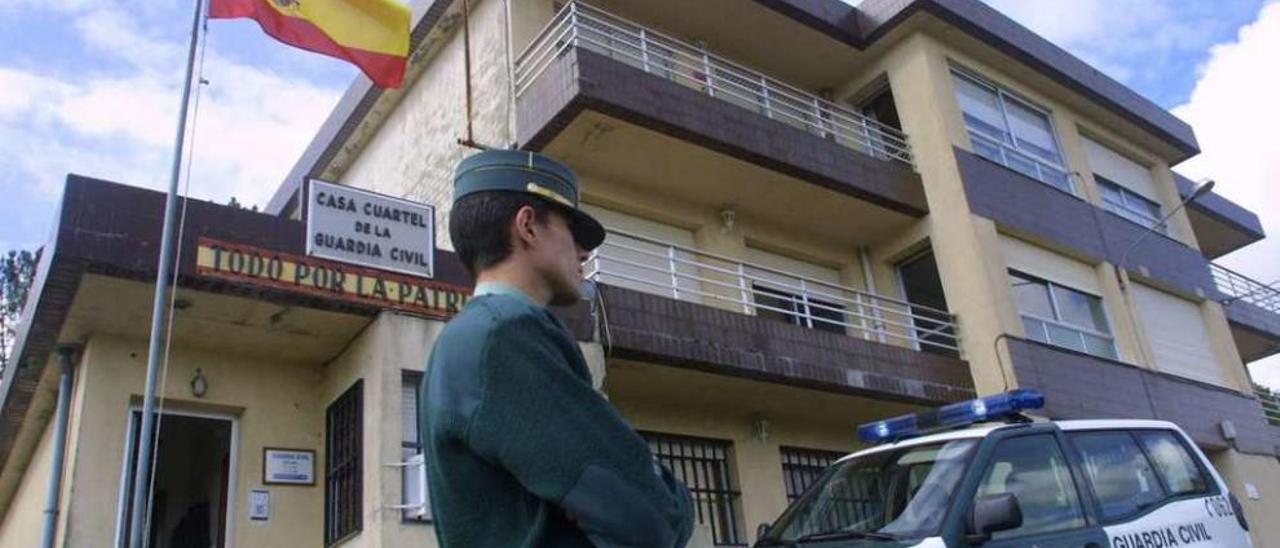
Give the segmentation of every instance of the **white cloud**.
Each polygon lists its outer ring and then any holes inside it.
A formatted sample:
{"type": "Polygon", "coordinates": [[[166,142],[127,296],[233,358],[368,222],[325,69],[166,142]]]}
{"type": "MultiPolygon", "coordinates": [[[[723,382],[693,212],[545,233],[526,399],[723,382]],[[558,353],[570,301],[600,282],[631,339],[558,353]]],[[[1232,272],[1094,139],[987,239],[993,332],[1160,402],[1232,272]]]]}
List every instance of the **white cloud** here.
{"type": "MultiPolygon", "coordinates": [[[[1227,266],[1266,283],[1280,280],[1280,195],[1276,192],[1280,179],[1280,140],[1275,137],[1280,124],[1280,74],[1275,68],[1280,61],[1280,2],[1262,7],[1256,21],[1241,28],[1235,41],[1214,46],[1187,104],[1174,108],[1173,113],[1192,124],[1203,152],[1175,168],[1191,178],[1210,177],[1217,182],[1216,191],[1258,214],[1269,237],[1219,260],[1227,266]]],[[[1280,389],[1280,355],[1252,364],[1251,370],[1256,380],[1280,389]]]]}
{"type": "MultiPolygon", "coordinates": [[[[150,21],[106,0],[86,0],[55,8],[95,60],[91,70],[75,72],[20,65],[0,66],[0,143],[0,165],[17,167],[26,177],[19,190],[48,201],[60,191],[65,173],[76,173],[161,189],[168,180],[186,47],[185,40],[163,39],[156,32],[150,21]]],[[[203,88],[194,137],[192,196],[224,202],[233,195],[242,203],[264,205],[340,96],[341,89],[318,86],[302,78],[282,76],[266,68],[233,61],[219,53],[218,33],[214,29],[203,74],[211,83],[203,88]]],[[[22,7],[23,2],[0,0],[0,13],[22,7]]],[[[271,41],[263,47],[288,47],[271,41]]],[[[42,2],[29,9],[50,9],[42,2]]]]}

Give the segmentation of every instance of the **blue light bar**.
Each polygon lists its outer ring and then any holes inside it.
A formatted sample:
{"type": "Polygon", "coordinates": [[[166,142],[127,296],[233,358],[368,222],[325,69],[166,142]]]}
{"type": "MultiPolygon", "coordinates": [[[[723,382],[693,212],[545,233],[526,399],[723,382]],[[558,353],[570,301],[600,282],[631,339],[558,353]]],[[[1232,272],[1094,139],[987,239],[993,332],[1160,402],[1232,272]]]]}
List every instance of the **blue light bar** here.
{"type": "Polygon", "coordinates": [[[1044,395],[1035,389],[1016,389],[1011,391],[944,406],[938,409],[909,414],[864,424],[857,427],[857,435],[863,442],[876,443],[916,436],[927,430],[963,426],[1013,416],[1024,410],[1038,409],[1044,406],[1044,395]]]}

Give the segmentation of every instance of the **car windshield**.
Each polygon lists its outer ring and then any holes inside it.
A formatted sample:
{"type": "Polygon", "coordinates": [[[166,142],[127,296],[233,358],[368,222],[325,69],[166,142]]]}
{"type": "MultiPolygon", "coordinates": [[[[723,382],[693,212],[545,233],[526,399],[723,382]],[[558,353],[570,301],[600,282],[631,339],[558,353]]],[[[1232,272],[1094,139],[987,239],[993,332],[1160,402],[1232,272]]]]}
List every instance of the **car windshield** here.
{"type": "Polygon", "coordinates": [[[827,470],[811,489],[782,515],[765,538],[784,542],[832,534],[901,539],[935,536],[978,439],[962,439],[881,451],[840,462],[827,470]]]}

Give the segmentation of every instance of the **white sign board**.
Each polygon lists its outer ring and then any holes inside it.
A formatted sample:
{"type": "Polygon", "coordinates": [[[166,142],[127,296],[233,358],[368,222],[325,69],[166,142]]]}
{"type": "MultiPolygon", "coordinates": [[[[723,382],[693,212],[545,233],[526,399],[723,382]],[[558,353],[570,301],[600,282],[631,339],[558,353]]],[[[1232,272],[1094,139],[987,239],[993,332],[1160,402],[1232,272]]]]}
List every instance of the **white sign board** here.
{"type": "Polygon", "coordinates": [[[307,450],[264,448],[264,471],[263,484],[314,485],[315,481],[315,451],[307,450]]]}
{"type": "Polygon", "coordinates": [[[434,245],[434,207],[313,179],[308,186],[306,255],[428,278],[433,277],[434,245]]]}
{"type": "Polygon", "coordinates": [[[254,489],[249,492],[249,502],[248,506],[249,518],[254,521],[268,521],[270,514],[270,493],[265,490],[254,489]]]}

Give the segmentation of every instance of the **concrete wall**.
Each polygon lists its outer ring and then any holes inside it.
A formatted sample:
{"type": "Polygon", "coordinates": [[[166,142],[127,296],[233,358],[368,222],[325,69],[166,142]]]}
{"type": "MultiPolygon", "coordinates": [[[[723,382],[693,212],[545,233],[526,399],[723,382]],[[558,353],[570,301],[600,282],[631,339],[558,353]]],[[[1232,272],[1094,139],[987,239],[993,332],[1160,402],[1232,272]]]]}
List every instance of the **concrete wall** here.
{"type": "MultiPolygon", "coordinates": [[[[450,249],[447,220],[452,197],[452,174],[457,162],[476,151],[457,144],[456,140],[466,137],[466,99],[463,34],[455,31],[431,61],[420,77],[405,90],[399,103],[340,179],[341,183],[435,205],[437,242],[441,248],[450,249]]],[[[504,147],[514,141],[508,122],[510,113],[505,0],[471,1],[472,99],[474,140],[491,146],[504,147]]]]}

